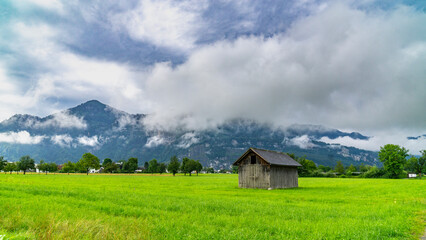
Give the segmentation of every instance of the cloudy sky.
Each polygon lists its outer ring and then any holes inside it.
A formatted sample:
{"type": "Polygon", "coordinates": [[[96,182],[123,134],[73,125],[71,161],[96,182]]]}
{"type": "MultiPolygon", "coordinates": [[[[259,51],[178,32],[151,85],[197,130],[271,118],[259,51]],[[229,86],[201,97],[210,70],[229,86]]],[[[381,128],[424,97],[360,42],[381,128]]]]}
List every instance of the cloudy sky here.
{"type": "Polygon", "coordinates": [[[355,141],[351,139],[323,140],[374,150],[385,143],[400,144],[415,152],[426,147],[426,108],[426,1],[323,0],[272,1],[218,0],[214,1],[136,0],[121,1],[105,0],[2,0],[0,6],[0,120],[5,120],[17,112],[43,116],[95,99],[130,113],[149,113],[150,117],[146,123],[153,127],[172,128],[178,125],[196,129],[214,126],[229,119],[247,118],[284,127],[293,124],[317,124],[342,130],[357,131],[373,137],[368,141],[355,141]]]}

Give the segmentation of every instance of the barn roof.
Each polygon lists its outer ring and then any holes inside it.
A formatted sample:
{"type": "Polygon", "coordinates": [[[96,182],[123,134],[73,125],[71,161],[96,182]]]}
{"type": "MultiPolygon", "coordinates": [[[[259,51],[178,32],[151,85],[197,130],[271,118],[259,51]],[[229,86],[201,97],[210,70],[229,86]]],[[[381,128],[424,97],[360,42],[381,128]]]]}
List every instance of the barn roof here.
{"type": "Polygon", "coordinates": [[[251,152],[253,152],[261,158],[268,163],[272,165],[289,166],[299,167],[303,165],[300,164],[285,153],[268,150],[254,148],[250,148],[236,161],[235,161],[233,165],[235,165],[246,157],[246,155],[250,153],[251,152]]]}

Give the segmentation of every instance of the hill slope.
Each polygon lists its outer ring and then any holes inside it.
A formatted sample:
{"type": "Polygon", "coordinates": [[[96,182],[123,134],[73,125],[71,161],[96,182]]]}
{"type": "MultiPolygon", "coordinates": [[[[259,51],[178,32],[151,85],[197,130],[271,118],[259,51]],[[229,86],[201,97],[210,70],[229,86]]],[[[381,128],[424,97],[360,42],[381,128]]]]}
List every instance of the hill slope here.
{"type": "Polygon", "coordinates": [[[77,161],[84,152],[91,152],[102,159],[108,157],[116,161],[133,157],[139,158],[140,163],[155,158],[160,161],[168,161],[173,154],[179,157],[187,156],[200,160],[206,166],[210,165],[216,168],[228,168],[231,163],[249,147],[255,147],[294,153],[299,156],[305,156],[319,164],[334,166],[337,160],[341,160],[346,164],[359,164],[363,162],[367,164],[377,164],[377,153],[350,147],[346,147],[338,145],[330,145],[320,141],[323,136],[332,139],[346,136],[355,139],[368,139],[368,137],[356,132],[348,133],[334,129],[311,125],[294,125],[284,129],[277,129],[265,124],[260,124],[252,121],[240,119],[227,122],[216,129],[200,131],[187,131],[183,130],[169,131],[149,131],[143,123],[146,114],[131,114],[115,109],[96,100],[92,100],[70,109],[43,118],[27,115],[16,115],[0,123],[0,155],[4,156],[9,160],[16,161],[23,155],[30,155],[38,161],[42,159],[58,163],[62,163],[69,160],[77,161]]]}

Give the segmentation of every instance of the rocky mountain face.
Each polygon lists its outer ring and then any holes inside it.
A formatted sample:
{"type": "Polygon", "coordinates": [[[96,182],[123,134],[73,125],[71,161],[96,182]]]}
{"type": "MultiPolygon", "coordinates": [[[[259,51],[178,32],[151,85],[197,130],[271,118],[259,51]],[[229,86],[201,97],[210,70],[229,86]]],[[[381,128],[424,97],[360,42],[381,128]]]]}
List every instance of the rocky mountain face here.
{"type": "Polygon", "coordinates": [[[109,157],[115,161],[132,157],[138,157],[140,165],[154,158],[162,162],[167,162],[173,154],[181,158],[187,156],[201,161],[204,166],[211,166],[217,169],[228,168],[248,147],[255,147],[286,152],[294,153],[298,156],[304,156],[318,164],[333,166],[339,159],[346,165],[351,164],[377,164],[377,153],[360,149],[338,145],[332,145],[322,142],[321,138],[326,137],[333,139],[340,137],[349,137],[355,139],[368,139],[368,137],[356,132],[348,133],[334,129],[311,125],[294,125],[284,129],[274,128],[268,125],[242,119],[230,121],[214,129],[199,131],[178,130],[168,131],[148,130],[143,121],[146,115],[140,114],[129,114],[106,105],[96,100],[92,100],[73,108],[43,118],[29,115],[16,115],[0,123],[0,155],[14,162],[24,155],[31,155],[37,162],[42,159],[49,162],[63,163],[69,160],[76,161],[86,152],[90,152],[102,159],[109,157]]]}

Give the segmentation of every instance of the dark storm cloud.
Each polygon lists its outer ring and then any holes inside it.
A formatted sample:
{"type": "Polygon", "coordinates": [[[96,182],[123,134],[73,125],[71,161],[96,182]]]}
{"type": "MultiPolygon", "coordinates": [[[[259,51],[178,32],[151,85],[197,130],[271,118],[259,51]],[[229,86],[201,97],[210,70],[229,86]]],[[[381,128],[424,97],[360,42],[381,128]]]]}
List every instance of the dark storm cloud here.
{"type": "MultiPolygon", "coordinates": [[[[17,112],[44,115],[69,107],[90,99],[97,99],[121,109],[132,112],[150,113],[151,117],[146,123],[153,127],[172,128],[177,126],[197,129],[215,126],[230,119],[243,118],[284,126],[295,123],[321,124],[338,128],[381,133],[391,129],[397,139],[422,134],[426,128],[425,106],[426,102],[425,76],[426,52],[425,4],[419,1],[243,1],[173,1],[169,0],[99,1],[22,0],[6,2],[0,6],[0,111],[2,120],[17,112]]],[[[345,143],[362,146],[366,143],[351,143],[345,138],[345,143]]]]}

